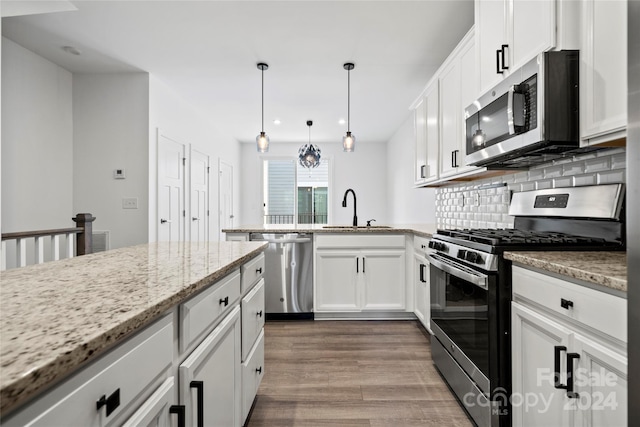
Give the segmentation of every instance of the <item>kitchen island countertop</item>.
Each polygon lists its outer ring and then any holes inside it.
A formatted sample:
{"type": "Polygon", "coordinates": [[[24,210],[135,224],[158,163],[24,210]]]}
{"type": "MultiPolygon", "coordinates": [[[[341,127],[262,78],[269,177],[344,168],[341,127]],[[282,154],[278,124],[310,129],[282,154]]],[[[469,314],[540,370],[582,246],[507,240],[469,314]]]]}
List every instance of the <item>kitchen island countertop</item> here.
{"type": "Polygon", "coordinates": [[[335,226],[323,224],[272,224],[268,225],[246,225],[228,229],[223,229],[222,232],[229,233],[331,233],[409,233],[430,239],[436,230],[436,224],[390,224],[382,227],[375,224],[371,227],[362,226],[358,227],[353,227],[346,225],[339,225],[335,226]]]}
{"type": "Polygon", "coordinates": [[[0,272],[0,413],[5,414],[48,386],[66,377],[86,362],[94,359],[115,344],[149,324],[161,315],[234,270],[260,253],[267,244],[260,242],[230,242],[172,243],[166,242],[145,244],[0,272]]]}
{"type": "Polygon", "coordinates": [[[528,252],[504,252],[505,258],[523,265],[532,267],[602,286],[618,291],[627,292],[627,261],[626,252],[620,251],[598,251],[594,252],[582,251],[532,251],[528,252]]]}

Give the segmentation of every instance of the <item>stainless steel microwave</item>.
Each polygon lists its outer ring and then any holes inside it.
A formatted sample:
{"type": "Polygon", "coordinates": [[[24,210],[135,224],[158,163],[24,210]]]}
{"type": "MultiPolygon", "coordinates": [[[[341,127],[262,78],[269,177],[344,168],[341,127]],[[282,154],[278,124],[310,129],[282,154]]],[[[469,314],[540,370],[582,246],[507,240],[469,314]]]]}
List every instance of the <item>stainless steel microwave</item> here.
{"type": "Polygon", "coordinates": [[[482,166],[492,169],[521,169],[556,159],[579,149],[579,63],[578,50],[542,53],[519,69],[511,73],[495,87],[465,109],[466,135],[466,164],[482,166]]]}

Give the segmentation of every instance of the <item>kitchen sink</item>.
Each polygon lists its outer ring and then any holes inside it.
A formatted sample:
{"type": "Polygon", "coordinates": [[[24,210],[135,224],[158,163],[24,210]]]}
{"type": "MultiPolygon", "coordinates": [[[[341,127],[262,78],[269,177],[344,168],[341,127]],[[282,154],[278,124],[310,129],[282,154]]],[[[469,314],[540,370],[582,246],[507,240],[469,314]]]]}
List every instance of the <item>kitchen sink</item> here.
{"type": "Polygon", "coordinates": [[[387,226],[378,225],[374,226],[358,226],[338,225],[326,225],[321,228],[330,229],[389,229],[393,227],[387,226]]]}

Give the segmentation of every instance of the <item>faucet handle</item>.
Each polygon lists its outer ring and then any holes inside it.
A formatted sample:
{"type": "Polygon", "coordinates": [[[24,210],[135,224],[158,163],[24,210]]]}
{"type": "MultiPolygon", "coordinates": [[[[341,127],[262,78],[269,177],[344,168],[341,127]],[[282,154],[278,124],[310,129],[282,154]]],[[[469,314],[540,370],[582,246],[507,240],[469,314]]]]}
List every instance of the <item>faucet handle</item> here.
{"type": "Polygon", "coordinates": [[[371,225],[372,220],[373,222],[377,221],[375,219],[371,219],[366,221],[366,226],[370,227],[371,225]]]}

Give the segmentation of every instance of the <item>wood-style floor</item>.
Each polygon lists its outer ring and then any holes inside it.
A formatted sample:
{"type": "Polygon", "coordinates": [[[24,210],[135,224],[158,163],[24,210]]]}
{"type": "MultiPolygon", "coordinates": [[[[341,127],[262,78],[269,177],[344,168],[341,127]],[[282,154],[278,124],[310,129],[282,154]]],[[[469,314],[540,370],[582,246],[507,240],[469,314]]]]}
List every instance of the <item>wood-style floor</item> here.
{"type": "Polygon", "coordinates": [[[366,426],[379,427],[444,426],[467,427],[473,425],[432,364],[428,334],[414,321],[302,321],[298,322],[268,322],[265,326],[265,374],[247,427],[274,426],[366,426]]]}

